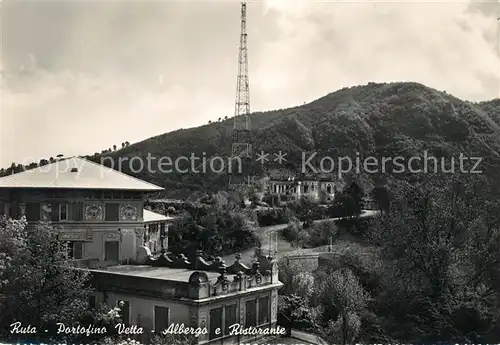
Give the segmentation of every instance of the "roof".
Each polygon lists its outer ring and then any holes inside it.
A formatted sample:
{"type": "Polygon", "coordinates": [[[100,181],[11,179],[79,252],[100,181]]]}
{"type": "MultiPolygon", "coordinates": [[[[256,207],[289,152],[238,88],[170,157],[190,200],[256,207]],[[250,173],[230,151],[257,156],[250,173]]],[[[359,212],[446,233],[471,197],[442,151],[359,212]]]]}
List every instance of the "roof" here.
{"type": "MultiPolygon", "coordinates": [[[[154,267],[147,265],[119,265],[117,266],[111,266],[104,270],[89,270],[91,271],[102,272],[110,274],[114,274],[124,276],[131,276],[154,279],[181,282],[188,282],[190,276],[196,271],[193,270],[182,268],[154,267]]],[[[219,277],[221,273],[215,272],[207,272],[206,273],[209,279],[213,279],[219,277]]]]}
{"type": "Polygon", "coordinates": [[[118,190],[141,191],[160,191],[165,189],[128,175],[121,172],[79,157],[73,157],[66,159],[57,161],[37,168],[0,178],[0,188],[47,188],[70,189],[95,189],[118,190]]]}
{"type": "Polygon", "coordinates": [[[164,216],[164,215],[155,212],[149,211],[151,210],[144,209],[143,211],[143,215],[144,223],[152,222],[165,221],[174,219],[175,217],[164,216]]]}

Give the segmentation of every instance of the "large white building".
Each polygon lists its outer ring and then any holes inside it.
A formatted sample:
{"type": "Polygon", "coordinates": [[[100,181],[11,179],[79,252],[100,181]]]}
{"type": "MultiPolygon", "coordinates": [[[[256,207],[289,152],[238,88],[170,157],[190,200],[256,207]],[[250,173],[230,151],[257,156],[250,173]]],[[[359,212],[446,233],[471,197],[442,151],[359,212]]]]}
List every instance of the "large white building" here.
{"type": "Polygon", "coordinates": [[[320,179],[316,180],[310,179],[296,179],[292,177],[280,179],[273,179],[268,182],[267,194],[275,197],[279,197],[281,201],[287,201],[298,200],[301,198],[308,198],[312,200],[324,203],[332,202],[334,199],[336,194],[341,191],[343,187],[342,183],[328,179],[320,179]]]}

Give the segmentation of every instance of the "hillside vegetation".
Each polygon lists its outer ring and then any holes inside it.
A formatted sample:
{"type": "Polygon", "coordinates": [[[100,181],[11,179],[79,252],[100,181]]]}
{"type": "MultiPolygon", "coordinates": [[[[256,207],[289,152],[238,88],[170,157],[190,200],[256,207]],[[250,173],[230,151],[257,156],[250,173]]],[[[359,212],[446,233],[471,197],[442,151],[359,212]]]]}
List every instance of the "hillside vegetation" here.
{"type": "MultiPolygon", "coordinates": [[[[461,153],[470,157],[484,157],[481,166],[486,173],[496,174],[500,165],[500,100],[477,103],[471,103],[417,83],[396,83],[382,84],[371,83],[367,85],[341,89],[308,104],[292,108],[251,114],[254,153],[263,151],[271,153],[271,161],[266,164],[266,169],[285,168],[299,174],[301,169],[302,153],[318,152],[316,158],[349,156],[354,161],[358,152],[361,157],[373,156],[378,158],[404,156],[422,156],[424,150],[436,157],[457,157],[461,153]],[[287,162],[280,167],[272,162],[272,154],[281,150],[287,153],[287,162]]],[[[174,160],[179,157],[193,154],[198,157],[229,156],[231,146],[232,118],[198,127],[180,130],[158,136],[124,147],[120,150],[88,157],[99,162],[103,156],[117,157],[160,157],[167,156],[174,160]]],[[[213,192],[226,186],[227,178],[225,174],[201,174],[173,172],[165,173],[144,171],[133,174],[126,163],[121,167],[122,171],[168,188],[168,197],[183,197],[196,191],[213,192]]],[[[369,184],[378,178],[377,174],[365,174],[365,179],[369,184]]]]}

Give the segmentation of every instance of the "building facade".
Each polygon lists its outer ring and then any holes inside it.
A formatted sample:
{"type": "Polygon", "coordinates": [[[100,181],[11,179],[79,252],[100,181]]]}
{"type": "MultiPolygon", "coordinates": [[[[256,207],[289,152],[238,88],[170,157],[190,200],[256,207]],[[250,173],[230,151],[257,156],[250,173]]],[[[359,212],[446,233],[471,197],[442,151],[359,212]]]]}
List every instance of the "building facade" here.
{"type": "Polygon", "coordinates": [[[142,327],[146,338],[150,334],[165,332],[172,324],[206,331],[194,339],[194,344],[234,344],[247,343],[267,337],[277,330],[278,290],[282,285],[278,279],[278,270],[276,261],[270,257],[260,256],[256,262],[250,267],[240,262],[240,256],[236,255],[236,261],[229,267],[219,258],[210,263],[204,260],[200,252],[191,261],[183,255],[172,257],[165,253],[157,257],[149,256],[149,248],[143,247],[145,265],[129,265],[110,267],[106,269],[92,270],[98,292],[93,295],[94,303],[105,303],[111,306],[119,306],[124,323],[142,327]],[[241,329],[254,330],[253,334],[242,334],[241,329]]]}
{"type": "Polygon", "coordinates": [[[333,201],[336,194],[340,191],[341,187],[340,183],[330,180],[315,180],[287,178],[285,179],[274,179],[269,181],[268,190],[268,195],[275,197],[279,197],[281,201],[289,201],[298,200],[301,198],[308,198],[312,200],[324,203],[328,203],[333,201]]]}
{"type": "Polygon", "coordinates": [[[220,258],[210,261],[205,260],[201,252],[189,260],[185,255],[172,256],[168,252],[168,223],[174,219],[143,209],[148,193],[164,189],[81,158],[72,158],[53,163],[39,168],[0,178],[0,214],[15,218],[25,216],[28,221],[28,231],[41,221],[50,223],[61,230],[60,235],[62,240],[68,243],[68,256],[74,260],[76,269],[91,270],[96,292],[90,298],[90,306],[96,306],[102,303],[120,308],[124,323],[141,327],[151,332],[165,329],[174,324],[207,330],[194,340],[198,344],[234,344],[245,343],[265,337],[265,333],[244,335],[235,333],[234,324],[246,328],[275,329],[277,317],[278,290],[282,285],[278,280],[277,262],[273,258],[258,255],[254,264],[245,265],[237,255],[234,264],[227,266],[220,258]]]}
{"type": "Polygon", "coordinates": [[[62,239],[68,242],[70,257],[79,260],[91,259],[111,263],[134,262],[137,250],[143,244],[144,228],[144,200],[148,192],[163,190],[162,188],[134,178],[114,170],[80,158],[72,158],[53,163],[39,168],[0,178],[0,214],[14,218],[25,216],[30,227],[41,221],[48,222],[62,230],[62,239]]]}
{"type": "Polygon", "coordinates": [[[165,216],[149,210],[144,208],[143,213],[144,235],[143,241],[144,246],[148,247],[151,253],[158,253],[163,248],[169,249],[169,240],[170,236],[169,229],[169,225],[177,218],[175,217],[165,216]]]}

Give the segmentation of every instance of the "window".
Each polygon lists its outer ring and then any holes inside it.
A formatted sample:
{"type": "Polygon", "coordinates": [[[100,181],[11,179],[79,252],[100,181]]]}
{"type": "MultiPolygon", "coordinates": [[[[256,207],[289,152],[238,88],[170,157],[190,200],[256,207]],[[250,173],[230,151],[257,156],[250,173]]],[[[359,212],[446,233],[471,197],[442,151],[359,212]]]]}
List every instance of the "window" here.
{"type": "Polygon", "coordinates": [[[26,206],[26,217],[28,221],[39,221],[41,212],[40,211],[40,204],[38,203],[27,203],[26,206]]]}
{"type": "Polygon", "coordinates": [[[89,307],[91,310],[96,308],[96,296],[91,296],[93,295],[89,296],[89,307]]]}
{"type": "Polygon", "coordinates": [[[224,314],[225,312],[224,319],[225,324],[224,331],[224,335],[229,335],[230,329],[229,327],[237,323],[237,308],[236,304],[231,305],[225,306],[225,309],[224,314]]]}
{"type": "Polygon", "coordinates": [[[157,306],[155,306],[154,311],[154,318],[155,324],[154,329],[157,333],[159,332],[163,332],[164,329],[168,328],[169,322],[169,308],[165,307],[157,306]]]}
{"type": "Polygon", "coordinates": [[[258,321],[259,325],[261,325],[270,322],[269,315],[270,308],[269,303],[269,298],[267,295],[266,297],[260,298],[259,301],[259,314],[258,321]]]}
{"type": "Polygon", "coordinates": [[[114,204],[108,203],[110,204],[106,204],[105,215],[105,220],[108,221],[119,221],[119,204],[114,204]]]}
{"type": "Polygon", "coordinates": [[[256,300],[251,300],[246,302],[245,307],[246,316],[245,317],[245,328],[256,326],[256,300]]]}
{"type": "Polygon", "coordinates": [[[332,189],[330,185],[328,185],[327,188],[327,193],[331,194],[331,191],[332,189]]]}
{"type": "Polygon", "coordinates": [[[130,324],[130,305],[129,301],[118,301],[117,306],[120,310],[119,314],[122,321],[126,326],[129,326],[130,324]]]}
{"type": "Polygon", "coordinates": [[[109,241],[105,242],[105,261],[109,261],[118,262],[119,260],[119,242],[117,241],[109,241]]]}
{"type": "Polygon", "coordinates": [[[94,200],[97,199],[97,200],[101,199],[101,197],[102,193],[99,191],[85,191],[80,195],[82,196],[86,199],[90,200],[94,200]]]}
{"type": "Polygon", "coordinates": [[[18,202],[15,202],[7,204],[8,206],[8,215],[10,218],[17,219],[19,216],[19,205],[16,203],[18,202]]]}
{"type": "Polygon", "coordinates": [[[78,221],[82,221],[83,219],[83,203],[79,202],[77,202],[72,204],[73,207],[72,220],[78,221]]]}
{"type": "Polygon", "coordinates": [[[59,204],[59,219],[60,221],[64,221],[68,220],[68,205],[65,203],[61,204],[59,204]]]}
{"type": "Polygon", "coordinates": [[[310,187],[308,185],[304,185],[304,193],[308,193],[309,192],[308,188],[310,187]]]}
{"type": "Polygon", "coordinates": [[[210,327],[209,336],[209,340],[217,338],[222,337],[222,325],[223,311],[222,307],[221,307],[210,310],[210,316],[209,321],[210,327]],[[217,329],[219,329],[219,333],[217,335],[216,332],[217,329]]]}
{"type": "Polygon", "coordinates": [[[132,199],[134,198],[134,194],[136,193],[132,192],[123,192],[123,198],[126,199],[132,199]]]}
{"type": "Polygon", "coordinates": [[[82,259],[83,257],[83,250],[84,242],[80,241],[69,241],[67,244],[67,250],[68,258],[73,259],[82,259]]]}

